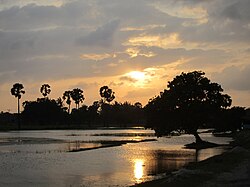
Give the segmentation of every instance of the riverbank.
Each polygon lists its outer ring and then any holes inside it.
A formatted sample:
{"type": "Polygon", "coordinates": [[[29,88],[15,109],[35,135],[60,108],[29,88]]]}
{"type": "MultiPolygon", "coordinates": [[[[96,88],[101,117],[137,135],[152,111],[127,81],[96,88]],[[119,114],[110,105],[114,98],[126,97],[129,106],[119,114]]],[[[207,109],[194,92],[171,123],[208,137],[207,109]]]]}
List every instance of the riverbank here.
{"type": "Polygon", "coordinates": [[[236,135],[233,143],[232,141],[232,149],[220,155],[215,156],[200,162],[196,163],[192,163],[181,169],[172,173],[161,179],[143,183],[134,186],[139,187],[148,187],[152,186],[156,187],[171,186],[233,186],[237,187],[242,186],[250,186],[250,132],[248,131],[246,132],[241,132],[236,135]]]}

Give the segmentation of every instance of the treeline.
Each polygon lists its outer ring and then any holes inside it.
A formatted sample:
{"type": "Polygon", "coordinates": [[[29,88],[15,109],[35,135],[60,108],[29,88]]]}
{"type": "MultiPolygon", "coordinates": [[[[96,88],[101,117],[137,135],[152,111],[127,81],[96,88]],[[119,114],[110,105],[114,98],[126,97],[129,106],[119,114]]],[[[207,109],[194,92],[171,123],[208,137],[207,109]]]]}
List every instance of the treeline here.
{"type": "Polygon", "coordinates": [[[148,104],[144,108],[140,102],[132,103],[126,102],[122,103],[115,101],[115,92],[107,86],[102,86],[99,91],[100,96],[100,100],[94,101],[92,105],[88,106],[83,103],[85,98],[83,89],[77,88],[63,92],[62,97],[55,99],[48,98],[51,92],[51,88],[49,84],[43,84],[40,89],[42,97],[34,101],[26,101],[22,103],[24,111],[20,112],[20,99],[25,92],[22,84],[18,83],[14,84],[11,90],[11,94],[17,98],[18,114],[1,113],[0,118],[0,129],[5,123],[8,130],[15,121],[18,125],[14,129],[53,129],[78,128],[82,129],[100,127],[126,127],[136,125],[144,125],[155,130],[157,136],[167,135],[174,131],[191,134],[195,136],[197,142],[201,140],[197,132],[198,128],[215,128],[216,131],[237,131],[241,129],[243,124],[250,124],[249,110],[242,107],[231,107],[232,100],[230,96],[224,93],[222,87],[217,83],[212,82],[206,77],[204,72],[197,71],[187,73],[183,73],[175,77],[159,95],[149,100],[148,104]],[[71,106],[74,102],[74,107],[71,106]]]}
{"type": "MultiPolygon", "coordinates": [[[[89,106],[82,104],[85,98],[82,89],[76,88],[64,92],[61,97],[54,99],[49,98],[49,94],[51,93],[51,88],[49,84],[43,84],[40,89],[41,94],[43,97],[33,101],[24,101],[22,104],[24,110],[20,113],[20,100],[23,94],[25,94],[24,87],[21,83],[16,83],[11,90],[11,94],[17,98],[18,108],[18,113],[12,115],[17,119],[5,121],[5,124],[12,124],[13,128],[13,122],[17,122],[16,129],[61,129],[70,128],[82,129],[100,127],[126,127],[145,124],[145,118],[143,108],[141,103],[137,102],[133,104],[126,102],[122,103],[117,101],[113,102],[115,98],[115,93],[108,86],[104,86],[99,89],[101,99],[93,102],[93,104],[89,106]],[[75,107],[71,106],[74,101],[75,107]]],[[[11,114],[8,114],[9,118],[11,119],[11,114]]],[[[6,114],[8,113],[2,113],[1,115],[6,114]]]]}
{"type": "Polygon", "coordinates": [[[41,129],[42,128],[50,129],[57,128],[77,128],[82,129],[89,128],[93,128],[102,126],[107,127],[111,126],[120,127],[125,127],[144,124],[145,122],[143,111],[143,109],[139,103],[133,104],[126,102],[123,103],[115,102],[113,104],[103,103],[99,101],[95,101],[91,106],[83,105],[78,108],[73,108],[71,112],[68,112],[68,108],[64,106],[60,100],[48,99],[41,98],[36,101],[26,102],[24,104],[24,109],[21,115],[21,128],[29,128],[27,129],[37,128],[41,129]]]}

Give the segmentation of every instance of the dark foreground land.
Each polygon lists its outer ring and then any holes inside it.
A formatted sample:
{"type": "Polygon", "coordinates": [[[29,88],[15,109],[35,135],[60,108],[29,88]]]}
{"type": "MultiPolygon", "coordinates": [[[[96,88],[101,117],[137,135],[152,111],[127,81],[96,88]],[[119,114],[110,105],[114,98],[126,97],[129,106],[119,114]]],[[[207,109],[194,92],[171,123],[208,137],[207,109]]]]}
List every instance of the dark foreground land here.
{"type": "Polygon", "coordinates": [[[233,148],[221,155],[216,156],[200,162],[190,164],[184,168],[167,175],[165,178],[136,185],[136,187],[148,187],[155,186],[153,187],[178,186],[214,186],[231,186],[235,187],[250,186],[250,131],[246,131],[244,132],[240,132],[235,136],[235,140],[232,144],[232,147],[233,148]]]}

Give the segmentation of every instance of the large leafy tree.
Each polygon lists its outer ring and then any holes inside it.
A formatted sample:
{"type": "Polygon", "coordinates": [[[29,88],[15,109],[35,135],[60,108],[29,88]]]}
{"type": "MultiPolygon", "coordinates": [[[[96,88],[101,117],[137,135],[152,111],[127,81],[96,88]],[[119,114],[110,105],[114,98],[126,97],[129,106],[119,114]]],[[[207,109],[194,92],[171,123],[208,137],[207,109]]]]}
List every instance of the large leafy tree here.
{"type": "Polygon", "coordinates": [[[61,100],[60,99],[54,100],[55,99],[50,99],[38,98],[37,101],[27,101],[23,102],[24,111],[22,112],[22,116],[26,126],[30,128],[35,128],[40,126],[40,128],[57,128],[61,125],[65,124],[65,116],[66,112],[62,106],[61,100]]]}
{"type": "Polygon", "coordinates": [[[20,131],[21,126],[20,128],[20,100],[23,93],[24,95],[25,91],[24,90],[23,91],[24,87],[23,85],[19,83],[15,83],[11,89],[11,94],[17,98],[18,102],[18,108],[17,106],[18,110],[18,128],[20,131]]]}
{"type": "Polygon", "coordinates": [[[160,95],[150,100],[146,107],[147,117],[147,125],[153,128],[158,136],[166,135],[170,133],[175,130],[184,132],[190,134],[194,135],[197,143],[202,141],[197,132],[198,128],[202,126],[211,122],[214,115],[231,105],[231,99],[229,95],[221,93],[224,92],[222,88],[219,84],[211,82],[206,76],[205,78],[205,73],[200,71],[192,71],[194,72],[184,73],[175,77],[172,81],[168,82],[167,89],[160,93],[160,95]]]}
{"type": "Polygon", "coordinates": [[[40,89],[41,94],[45,97],[47,97],[51,92],[51,88],[49,84],[43,84],[40,89]]]}
{"type": "Polygon", "coordinates": [[[73,89],[71,93],[71,97],[74,101],[76,105],[76,109],[79,109],[79,104],[83,102],[85,98],[84,99],[83,90],[79,89],[80,88],[76,88],[74,89],[73,89]]]}
{"type": "Polygon", "coordinates": [[[68,113],[70,113],[71,97],[72,98],[71,96],[72,92],[73,91],[65,91],[63,94],[63,95],[62,99],[65,100],[66,100],[66,104],[68,105],[68,113]]]}
{"type": "Polygon", "coordinates": [[[102,86],[100,89],[100,95],[103,99],[105,104],[105,102],[108,102],[109,103],[115,99],[115,92],[111,91],[113,90],[111,89],[107,86],[102,86]]]}

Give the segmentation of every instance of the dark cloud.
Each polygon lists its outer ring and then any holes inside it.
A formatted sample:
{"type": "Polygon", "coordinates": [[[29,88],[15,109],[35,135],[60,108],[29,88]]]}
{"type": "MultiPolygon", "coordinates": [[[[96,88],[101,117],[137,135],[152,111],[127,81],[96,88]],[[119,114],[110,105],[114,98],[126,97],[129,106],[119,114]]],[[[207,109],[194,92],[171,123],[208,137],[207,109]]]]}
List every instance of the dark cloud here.
{"type": "Polygon", "coordinates": [[[5,9],[0,12],[0,18],[1,16],[0,22],[1,28],[5,30],[28,30],[41,29],[58,26],[77,26],[83,22],[87,25],[91,25],[96,23],[94,18],[92,15],[95,7],[90,5],[87,1],[73,1],[60,7],[40,5],[34,4],[29,4],[23,7],[15,6],[8,9],[5,9]]]}
{"type": "Polygon", "coordinates": [[[246,21],[248,22],[250,18],[250,11],[249,13],[250,1],[248,0],[242,0],[238,1],[235,1],[231,3],[223,9],[221,15],[226,18],[231,18],[229,19],[234,20],[238,21],[239,20],[246,21]]]}
{"type": "Polygon", "coordinates": [[[250,71],[250,65],[249,65],[242,68],[240,67],[233,66],[225,68],[222,72],[213,74],[213,78],[217,81],[221,83],[224,88],[228,90],[237,90],[246,91],[250,91],[250,83],[249,79],[250,71]]]}
{"type": "Polygon", "coordinates": [[[86,36],[77,39],[77,43],[84,46],[101,46],[103,47],[112,46],[113,40],[114,35],[119,25],[119,20],[114,20],[98,28],[97,29],[86,36]]]}

